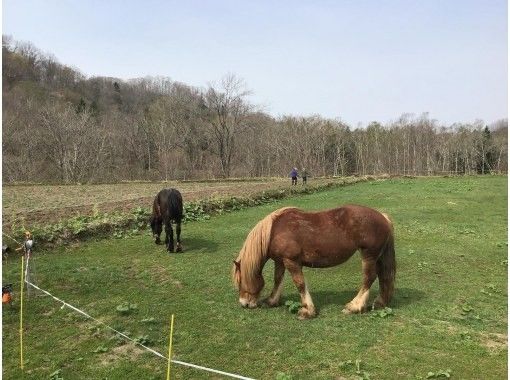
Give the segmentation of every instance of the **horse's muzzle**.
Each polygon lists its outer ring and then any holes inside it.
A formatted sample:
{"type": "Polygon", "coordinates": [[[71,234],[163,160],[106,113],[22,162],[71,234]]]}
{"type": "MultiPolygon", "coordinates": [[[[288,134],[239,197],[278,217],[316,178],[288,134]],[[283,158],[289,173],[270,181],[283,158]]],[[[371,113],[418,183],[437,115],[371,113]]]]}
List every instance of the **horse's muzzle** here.
{"type": "Polygon", "coordinates": [[[240,298],[239,301],[241,305],[243,308],[247,308],[252,309],[257,307],[258,306],[257,302],[249,301],[245,299],[240,298]]]}

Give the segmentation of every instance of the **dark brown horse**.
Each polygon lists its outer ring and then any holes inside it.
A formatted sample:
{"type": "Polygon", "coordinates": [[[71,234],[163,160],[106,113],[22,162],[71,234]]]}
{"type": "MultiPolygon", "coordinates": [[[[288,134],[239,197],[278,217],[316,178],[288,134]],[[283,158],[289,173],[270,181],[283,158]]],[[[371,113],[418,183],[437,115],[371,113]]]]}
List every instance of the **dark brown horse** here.
{"type": "Polygon", "coordinates": [[[233,266],[232,274],[239,291],[239,301],[243,307],[257,307],[259,296],[264,286],[263,268],[268,259],[275,260],[274,287],[266,302],[271,306],[278,305],[282,291],[283,277],[286,268],[289,272],[301,296],[301,308],[298,314],[300,319],[315,317],[315,308],[302,272],[302,267],[324,268],[338,265],[348,260],[357,250],[361,251],[363,279],[361,287],[355,298],[344,307],[343,313],[359,313],[366,309],[369,296],[369,290],[375,279],[379,278],[380,293],[373,303],[373,307],[385,307],[393,295],[396,268],[393,229],[390,219],[384,214],[367,207],[354,205],[347,205],[342,207],[320,212],[304,212],[295,208],[283,208],[272,213],[259,222],[249,234],[233,266]]]}
{"type": "Polygon", "coordinates": [[[174,252],[174,239],[172,225],[172,221],[174,221],[176,225],[176,234],[177,242],[176,251],[178,252],[182,251],[181,238],[181,223],[183,216],[183,203],[181,193],[175,189],[171,188],[161,190],[156,196],[153,203],[153,210],[150,222],[152,231],[156,244],[160,244],[160,236],[162,232],[162,225],[165,224],[165,231],[166,235],[165,240],[165,244],[169,252],[174,252]]]}

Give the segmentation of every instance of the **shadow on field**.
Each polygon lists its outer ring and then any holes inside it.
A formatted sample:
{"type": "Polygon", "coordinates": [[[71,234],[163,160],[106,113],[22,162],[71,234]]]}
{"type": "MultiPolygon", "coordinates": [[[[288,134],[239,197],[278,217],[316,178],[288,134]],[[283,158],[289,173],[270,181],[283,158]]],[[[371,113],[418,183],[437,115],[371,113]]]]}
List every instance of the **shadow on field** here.
{"type": "MultiPolygon", "coordinates": [[[[352,290],[338,291],[323,291],[311,292],[312,298],[316,307],[319,309],[327,305],[332,305],[343,306],[352,300],[357,295],[357,289],[352,290]]],[[[397,288],[391,301],[389,307],[397,309],[420,301],[426,297],[426,293],[418,289],[404,288],[397,288]]],[[[371,291],[370,299],[369,303],[370,305],[378,294],[378,290],[376,289],[371,291]]]]}
{"type": "Polygon", "coordinates": [[[398,308],[410,305],[418,302],[425,298],[426,298],[426,293],[422,291],[417,289],[405,288],[396,288],[395,293],[391,302],[390,301],[390,306],[394,308],[398,308]]]}
{"type": "Polygon", "coordinates": [[[194,237],[189,237],[184,239],[183,237],[182,242],[184,250],[183,253],[188,253],[207,252],[216,251],[218,248],[218,243],[212,240],[208,240],[200,238],[194,237]]]}

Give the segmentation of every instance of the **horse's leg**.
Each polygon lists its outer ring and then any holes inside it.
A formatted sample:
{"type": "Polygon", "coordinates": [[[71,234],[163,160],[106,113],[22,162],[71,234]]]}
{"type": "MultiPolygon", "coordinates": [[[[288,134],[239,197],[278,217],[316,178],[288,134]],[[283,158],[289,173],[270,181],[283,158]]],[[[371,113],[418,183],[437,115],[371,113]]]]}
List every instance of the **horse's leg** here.
{"type": "Polygon", "coordinates": [[[302,266],[290,260],[284,260],[285,268],[289,271],[296,286],[300,294],[301,298],[301,304],[302,306],[298,313],[298,319],[306,319],[314,317],[316,314],[314,305],[306,284],[302,270],[302,266]]]}
{"type": "Polygon", "coordinates": [[[176,224],[176,240],[177,238],[176,252],[180,252],[182,251],[181,238],[180,239],[181,231],[181,221],[177,221],[176,224]]]}
{"type": "Polygon", "coordinates": [[[171,227],[170,222],[171,221],[167,219],[166,218],[164,222],[165,228],[165,246],[169,247],[168,246],[169,240],[169,232],[168,232],[171,227]],[[169,226],[170,224],[170,227],[169,226]]]}
{"type": "Polygon", "coordinates": [[[376,262],[379,251],[375,252],[370,250],[364,250],[361,252],[362,260],[363,279],[361,287],[355,298],[346,305],[342,312],[346,314],[363,312],[366,308],[369,296],[369,291],[371,286],[377,277],[376,262]]]}
{"type": "Polygon", "coordinates": [[[174,242],[172,225],[170,220],[168,220],[165,225],[166,239],[167,246],[167,250],[170,252],[174,252],[174,242]]]}
{"type": "Polygon", "coordinates": [[[274,276],[274,286],[272,291],[269,297],[267,298],[266,303],[270,306],[278,306],[283,287],[283,279],[285,271],[285,267],[282,261],[275,261],[274,276]]]}
{"type": "Polygon", "coordinates": [[[373,309],[382,308],[386,307],[392,296],[394,290],[394,286],[393,282],[395,277],[388,277],[387,269],[383,267],[385,266],[381,261],[377,261],[377,272],[379,279],[379,294],[374,301],[372,307],[373,309]]]}

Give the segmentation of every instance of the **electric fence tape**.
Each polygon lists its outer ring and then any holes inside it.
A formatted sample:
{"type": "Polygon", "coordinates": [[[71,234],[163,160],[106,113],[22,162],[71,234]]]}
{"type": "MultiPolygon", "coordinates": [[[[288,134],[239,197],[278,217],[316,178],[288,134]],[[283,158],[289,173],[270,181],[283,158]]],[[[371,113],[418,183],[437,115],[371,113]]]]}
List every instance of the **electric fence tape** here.
{"type": "MultiPolygon", "coordinates": [[[[47,291],[28,281],[24,281],[29,285],[54,299],[62,304],[62,309],[66,306],[89,319],[90,319],[100,324],[128,340],[142,347],[157,356],[166,360],[169,360],[164,355],[134,340],[128,336],[104,323],[72,305],[53,295],[47,291]]],[[[248,380],[255,380],[251,378],[218,370],[181,361],[177,360],[171,359],[171,362],[181,365],[197,369],[215,373],[234,378],[248,380]]]]}
{"type": "MultiPolygon", "coordinates": [[[[25,276],[25,283],[29,285],[54,299],[62,304],[62,308],[66,306],[87,318],[92,320],[100,324],[126,339],[147,350],[157,356],[166,360],[170,359],[162,354],[134,340],[128,336],[104,323],[72,305],[53,295],[47,291],[28,281],[27,281],[25,276]]],[[[173,363],[193,368],[218,374],[233,378],[248,380],[255,380],[251,378],[214,369],[198,365],[177,360],[171,359],[173,363]]],[[[20,244],[17,240],[4,233],[2,234],[20,244]]],[[[28,274],[28,256],[26,265],[25,274],[28,274]]]]}
{"type": "MultiPolygon", "coordinates": [[[[134,340],[128,336],[91,316],[85,312],[79,309],[57,297],[27,280],[25,276],[25,283],[42,292],[59,302],[62,303],[62,308],[66,306],[89,319],[90,319],[104,326],[117,334],[134,343],[142,347],[157,356],[166,360],[170,360],[162,354],[134,340]]],[[[251,378],[214,369],[177,360],[170,359],[173,363],[201,370],[219,374],[233,378],[248,380],[255,380],[251,378]]],[[[19,244],[22,244],[7,234],[1,233],[19,244]]],[[[28,273],[28,257],[25,271],[25,275],[28,273]]]]}

